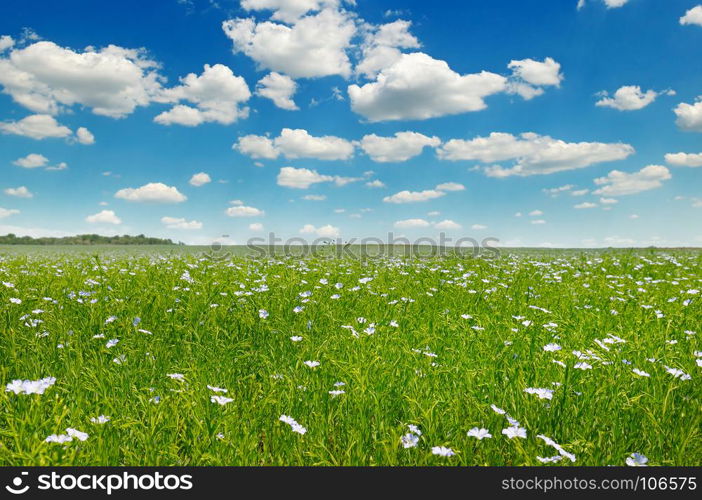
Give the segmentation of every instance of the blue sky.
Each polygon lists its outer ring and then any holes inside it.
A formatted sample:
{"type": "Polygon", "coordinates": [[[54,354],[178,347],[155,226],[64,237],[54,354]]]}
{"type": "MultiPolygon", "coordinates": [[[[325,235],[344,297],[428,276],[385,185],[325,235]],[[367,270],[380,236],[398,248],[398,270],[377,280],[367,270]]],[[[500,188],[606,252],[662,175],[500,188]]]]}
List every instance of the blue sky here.
{"type": "Polygon", "coordinates": [[[404,236],[496,237],[505,245],[601,246],[702,245],[702,7],[698,0],[460,1],[451,2],[307,0],[207,0],[145,2],[33,1],[5,0],[0,7],[0,234],[58,235],[93,232],[160,236],[204,245],[226,234],[237,244],[272,231],[282,237],[385,237],[390,232],[404,236]]]}

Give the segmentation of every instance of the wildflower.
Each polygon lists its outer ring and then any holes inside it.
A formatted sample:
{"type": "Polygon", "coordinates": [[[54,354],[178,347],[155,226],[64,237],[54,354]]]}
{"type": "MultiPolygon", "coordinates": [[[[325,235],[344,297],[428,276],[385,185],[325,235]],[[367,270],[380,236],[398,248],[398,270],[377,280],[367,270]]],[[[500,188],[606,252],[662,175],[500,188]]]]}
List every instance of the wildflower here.
{"type": "Polygon", "coordinates": [[[57,378],[51,377],[46,377],[35,381],[27,380],[14,380],[6,385],[6,392],[13,392],[16,394],[43,394],[45,390],[55,384],[57,378]]]}
{"type": "Polygon", "coordinates": [[[166,374],[169,378],[180,381],[185,381],[184,375],[180,373],[169,373],[171,374],[166,374]]]}
{"type": "Polygon", "coordinates": [[[419,436],[415,434],[411,433],[407,433],[401,437],[401,443],[404,449],[405,448],[409,448],[416,447],[419,441],[419,436]]]}
{"type": "Polygon", "coordinates": [[[390,320],[389,326],[396,328],[400,326],[396,320],[392,320],[391,322],[390,320]]]}
{"type": "Polygon", "coordinates": [[[118,318],[115,316],[111,316],[106,319],[104,324],[106,325],[111,323],[117,320],[118,318]]]}
{"type": "Polygon", "coordinates": [[[210,397],[210,401],[213,403],[217,403],[221,405],[225,405],[233,401],[233,399],[227,397],[215,395],[210,397]]]}
{"type": "Polygon", "coordinates": [[[485,438],[492,438],[492,436],[489,432],[488,429],[482,428],[474,427],[468,431],[467,434],[468,437],[474,437],[479,440],[481,440],[485,438]]]}
{"type": "Polygon", "coordinates": [[[493,404],[491,404],[491,407],[494,412],[498,414],[502,415],[506,414],[506,411],[498,407],[493,404]]]}
{"type": "Polygon", "coordinates": [[[314,368],[320,365],[320,362],[316,361],[312,361],[308,360],[309,361],[304,361],[304,364],[308,366],[310,368],[314,368]]]}
{"type": "Polygon", "coordinates": [[[18,298],[10,298],[9,301],[14,304],[21,304],[22,302],[22,300],[18,298]]]}
{"type": "Polygon", "coordinates": [[[293,310],[294,313],[299,313],[303,311],[305,309],[301,306],[296,306],[293,310]]]}
{"type": "Polygon", "coordinates": [[[641,377],[650,377],[650,375],[646,372],[636,368],[635,368],[631,371],[635,374],[641,377]]]}
{"type": "Polygon", "coordinates": [[[633,453],[628,457],[626,459],[626,465],[631,466],[647,466],[648,461],[647,457],[641,454],[637,453],[633,453]]]}
{"type": "Polygon", "coordinates": [[[89,420],[93,423],[98,424],[104,424],[110,421],[111,417],[103,415],[99,415],[98,417],[93,417],[89,420]]]}
{"type": "Polygon", "coordinates": [[[269,315],[268,311],[264,309],[260,309],[259,312],[259,317],[262,319],[266,319],[270,316],[269,315]]]}
{"type": "Polygon", "coordinates": [[[333,397],[339,396],[340,395],[345,394],[345,391],[343,390],[333,390],[328,393],[333,397]]]}
{"type": "Polygon", "coordinates": [[[126,362],[126,355],[123,354],[113,359],[113,362],[120,365],[126,362]]]}
{"type": "Polygon", "coordinates": [[[111,339],[106,343],[106,347],[109,348],[113,347],[114,346],[119,342],[119,339],[111,339]]]}
{"type": "Polygon", "coordinates": [[[566,451],[557,443],[552,439],[542,434],[536,436],[541,439],[548,445],[556,449],[560,456],[567,458],[572,462],[576,462],[576,456],[566,451]]]}
{"type": "Polygon", "coordinates": [[[207,388],[214,392],[226,393],[229,391],[226,389],[214,386],[207,385],[207,388]]]}
{"type": "Polygon", "coordinates": [[[543,350],[547,352],[553,352],[558,351],[562,349],[561,346],[555,343],[550,343],[544,346],[543,345],[543,350]]]}
{"type": "Polygon", "coordinates": [[[67,428],[66,431],[67,435],[73,438],[75,438],[81,441],[84,441],[88,439],[89,435],[86,433],[73,428],[67,428]]]}
{"type": "Polygon", "coordinates": [[[411,424],[408,424],[408,428],[410,432],[415,434],[419,436],[423,435],[422,434],[421,430],[415,425],[411,424]]]}
{"type": "Polygon", "coordinates": [[[307,431],[307,429],[299,424],[296,420],[291,417],[284,415],[280,415],[279,420],[289,425],[292,431],[304,435],[307,431]]]}
{"type": "Polygon", "coordinates": [[[290,340],[294,342],[299,342],[303,340],[303,337],[299,336],[294,336],[290,337],[290,340]]]}
{"type": "Polygon", "coordinates": [[[556,455],[556,456],[549,457],[545,457],[537,456],[537,460],[542,463],[555,463],[560,461],[564,458],[560,455],[556,455]]]}
{"type": "Polygon", "coordinates": [[[54,434],[47,436],[44,441],[48,443],[52,442],[61,444],[72,441],[71,437],[65,434],[59,434],[61,435],[54,434]]]}
{"type": "Polygon", "coordinates": [[[525,439],[527,435],[526,429],[518,426],[512,426],[502,430],[502,434],[506,435],[510,440],[517,437],[525,439]]]}
{"type": "Polygon", "coordinates": [[[538,395],[540,399],[546,399],[551,400],[553,396],[553,389],[537,388],[527,388],[523,391],[527,393],[538,395]]]}
{"type": "Polygon", "coordinates": [[[455,454],[455,452],[450,448],[445,447],[441,446],[434,446],[436,447],[432,447],[432,454],[444,457],[448,457],[456,455],[455,454]]]}
{"type": "Polygon", "coordinates": [[[552,360],[552,362],[564,368],[566,368],[566,364],[561,361],[557,360],[552,360]]]}
{"type": "Polygon", "coordinates": [[[583,362],[579,362],[574,365],[574,368],[582,370],[585,370],[592,369],[592,367],[590,364],[583,362]]]}
{"type": "Polygon", "coordinates": [[[682,370],[665,366],[666,370],[667,373],[671,374],[675,378],[680,378],[680,380],[687,380],[691,379],[691,376],[682,371],[682,370]]]}

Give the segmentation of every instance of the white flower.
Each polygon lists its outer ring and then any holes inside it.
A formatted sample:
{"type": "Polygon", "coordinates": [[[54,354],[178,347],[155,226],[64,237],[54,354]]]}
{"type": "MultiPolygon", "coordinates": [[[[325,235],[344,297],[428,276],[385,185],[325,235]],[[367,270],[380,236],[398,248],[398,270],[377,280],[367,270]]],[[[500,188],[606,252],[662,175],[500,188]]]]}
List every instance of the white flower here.
{"type": "Polygon", "coordinates": [[[65,434],[56,435],[58,434],[53,434],[46,437],[44,441],[48,443],[52,442],[62,444],[62,443],[71,442],[72,438],[65,434]]]}
{"type": "Polygon", "coordinates": [[[481,440],[485,438],[491,438],[492,436],[488,430],[489,429],[474,427],[467,432],[467,436],[476,438],[479,440],[481,440]]]}
{"type": "Polygon", "coordinates": [[[93,417],[89,420],[93,423],[98,424],[102,424],[106,423],[110,421],[111,417],[103,415],[101,415],[97,417],[93,417]]]}
{"type": "Polygon", "coordinates": [[[303,311],[305,309],[301,306],[296,306],[293,310],[294,313],[299,313],[303,311]]]}
{"type": "Polygon", "coordinates": [[[491,407],[495,413],[502,415],[503,415],[507,412],[506,411],[498,407],[493,404],[491,404],[491,407]]]}
{"type": "Polygon", "coordinates": [[[549,352],[553,352],[558,351],[562,349],[561,346],[555,343],[550,343],[544,346],[543,345],[543,350],[549,352]]]}
{"type": "Polygon", "coordinates": [[[321,362],[308,360],[309,361],[304,361],[304,364],[311,368],[314,368],[320,365],[320,363],[321,362]]]}
{"type": "Polygon", "coordinates": [[[444,457],[448,457],[456,455],[455,454],[455,452],[450,448],[445,447],[441,446],[434,446],[436,447],[432,447],[432,454],[437,455],[444,457]]]}
{"type": "Polygon", "coordinates": [[[22,300],[18,298],[10,298],[9,301],[14,304],[21,304],[22,302],[22,300]]]}
{"type": "Polygon", "coordinates": [[[554,456],[550,457],[545,457],[537,456],[537,460],[538,460],[542,463],[553,463],[561,461],[563,457],[559,455],[554,456]]]}
{"type": "Polygon", "coordinates": [[[227,397],[215,395],[210,397],[210,401],[214,403],[217,403],[221,405],[225,405],[233,401],[233,399],[227,397]]]}
{"type": "Polygon", "coordinates": [[[637,453],[633,453],[628,457],[626,459],[626,464],[629,466],[647,466],[648,461],[647,457],[641,454],[637,453]]]}
{"type": "Polygon", "coordinates": [[[229,391],[227,389],[214,386],[207,385],[207,388],[214,392],[228,393],[227,392],[229,391]]]}
{"type": "Polygon", "coordinates": [[[631,371],[635,374],[641,377],[650,377],[650,375],[646,372],[636,368],[635,368],[631,371]]]}
{"type": "Polygon", "coordinates": [[[291,417],[284,415],[279,416],[279,420],[289,425],[292,431],[304,435],[307,431],[307,429],[299,424],[296,420],[291,417]]]}
{"type": "Polygon", "coordinates": [[[527,393],[538,395],[540,399],[546,399],[551,400],[553,396],[553,390],[544,388],[527,388],[523,391],[527,393]]]}
{"type": "Polygon", "coordinates": [[[517,437],[526,439],[527,435],[526,429],[518,426],[512,426],[502,430],[502,434],[506,435],[510,440],[517,437]]]}
{"type": "Polygon", "coordinates": [[[328,392],[330,393],[329,394],[333,396],[331,397],[335,397],[345,393],[345,391],[343,390],[333,390],[328,392]]]}
{"type": "Polygon", "coordinates": [[[592,366],[590,364],[583,362],[579,362],[574,365],[574,368],[582,370],[587,370],[592,369],[592,366]]]}
{"type": "Polygon", "coordinates": [[[401,443],[404,449],[405,448],[411,448],[417,446],[417,445],[419,441],[419,436],[415,434],[411,433],[407,433],[401,437],[401,443]]]}
{"type": "Polygon", "coordinates": [[[669,367],[664,365],[666,369],[666,372],[670,374],[675,378],[679,378],[684,381],[686,380],[690,380],[691,376],[679,369],[669,367]]]}
{"type": "Polygon", "coordinates": [[[261,319],[265,319],[268,318],[269,314],[267,310],[263,309],[260,309],[259,312],[259,316],[261,319]]]}
{"type": "Polygon", "coordinates": [[[568,458],[571,462],[575,462],[576,458],[574,454],[570,453],[565,450],[557,443],[552,439],[544,435],[540,434],[536,436],[541,439],[548,445],[556,449],[560,456],[568,458]]]}
{"type": "Polygon", "coordinates": [[[6,385],[6,392],[13,392],[16,394],[43,394],[47,388],[55,384],[57,378],[51,377],[46,377],[35,381],[29,380],[14,380],[6,385]]]}
{"type": "Polygon", "coordinates": [[[116,316],[109,316],[105,321],[105,325],[106,325],[115,321],[118,319],[116,316]]]}
{"type": "Polygon", "coordinates": [[[180,373],[171,373],[166,375],[172,379],[180,381],[184,381],[185,379],[184,375],[180,373]]]}
{"type": "Polygon", "coordinates": [[[119,339],[111,339],[106,343],[106,347],[109,348],[113,347],[114,346],[119,342],[119,339]]]}
{"type": "Polygon", "coordinates": [[[67,428],[66,431],[67,435],[73,438],[75,438],[81,441],[84,441],[88,439],[89,435],[86,433],[73,428],[67,428]]]}
{"type": "Polygon", "coordinates": [[[301,336],[294,336],[290,337],[290,340],[294,342],[299,342],[303,340],[303,337],[301,336]]]}

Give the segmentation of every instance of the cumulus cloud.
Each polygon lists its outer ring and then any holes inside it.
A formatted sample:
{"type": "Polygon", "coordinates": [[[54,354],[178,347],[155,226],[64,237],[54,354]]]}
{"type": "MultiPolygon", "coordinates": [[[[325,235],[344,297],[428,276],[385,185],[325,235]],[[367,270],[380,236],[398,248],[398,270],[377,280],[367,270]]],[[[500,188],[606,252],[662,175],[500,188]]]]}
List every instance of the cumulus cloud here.
{"type": "Polygon", "coordinates": [[[248,11],[272,11],[271,19],[282,21],[291,24],[296,22],[302,16],[312,11],[318,11],[325,7],[336,7],[340,4],[339,0],[241,0],[241,7],[248,11]]]}
{"type": "Polygon", "coordinates": [[[90,215],[85,218],[86,222],[96,224],[109,224],[118,225],[122,223],[122,220],[116,215],[114,211],[110,210],[104,210],[100,212],[92,215],[90,215]]]}
{"type": "Polygon", "coordinates": [[[483,98],[506,90],[508,80],[500,75],[485,71],[473,74],[462,75],[452,70],[445,61],[435,59],[421,52],[402,54],[397,60],[379,72],[375,81],[361,85],[351,84],[348,89],[352,109],[372,122],[393,120],[422,119],[481,110],[487,107],[483,98]]]}
{"type": "Polygon", "coordinates": [[[361,149],[374,161],[379,162],[403,162],[421,154],[425,147],[437,147],[442,143],[438,137],[430,137],[417,132],[407,131],[395,133],[393,137],[381,137],[374,134],[366,135],[361,139],[360,144],[361,149]]]}
{"type": "Polygon", "coordinates": [[[15,188],[7,188],[3,191],[6,195],[20,198],[33,198],[34,194],[30,192],[28,188],[24,186],[22,186],[15,188]]]}
{"type": "Polygon", "coordinates": [[[72,136],[72,131],[67,127],[58,123],[55,118],[47,114],[30,115],[18,121],[12,121],[0,122],[0,131],[6,134],[13,134],[28,137],[37,140],[41,140],[47,138],[66,138],[72,136]]]}
{"type": "Polygon", "coordinates": [[[512,70],[512,77],[508,84],[507,92],[519,95],[526,100],[529,100],[544,93],[543,87],[550,86],[559,87],[564,77],[560,71],[561,65],[550,57],[546,57],[543,61],[533,60],[535,59],[513,60],[508,64],[508,68],[512,70]]]}
{"type": "Polygon", "coordinates": [[[234,53],[243,53],[255,61],[259,68],[286,74],[294,78],[312,78],[332,75],[351,76],[351,66],[346,50],[350,47],[352,38],[356,32],[356,26],[352,17],[343,11],[326,8],[316,14],[302,17],[291,26],[269,21],[257,22],[252,18],[240,18],[224,21],[222,27],[227,37],[232,40],[234,53]]]}
{"type": "Polygon", "coordinates": [[[161,218],[161,223],[165,225],[168,229],[175,229],[194,230],[201,229],[203,226],[202,222],[195,220],[188,221],[187,219],[183,218],[178,218],[166,216],[161,218]]]}
{"type": "Polygon", "coordinates": [[[592,192],[597,195],[610,196],[618,196],[629,195],[661,187],[664,180],[668,180],[672,177],[669,170],[665,166],[655,165],[649,165],[634,173],[627,173],[616,170],[611,171],[606,177],[601,177],[594,180],[595,184],[602,187],[592,192]]]}
{"type": "Polygon", "coordinates": [[[446,230],[452,230],[459,229],[463,226],[449,219],[445,219],[447,220],[444,220],[434,224],[435,229],[446,230]]]}
{"type": "Polygon", "coordinates": [[[160,94],[162,77],[157,73],[158,64],[148,58],[144,49],[128,49],[113,45],[100,49],[88,47],[83,52],[61,47],[51,41],[40,41],[19,49],[12,50],[6,58],[0,58],[0,82],[4,93],[9,94],[19,105],[41,114],[55,114],[79,104],[91,109],[95,114],[119,118],[132,113],[137,106],[146,106],[160,94]]]}
{"type": "Polygon", "coordinates": [[[303,200],[310,201],[323,201],[327,199],[327,195],[306,195],[302,197],[303,200]]]}
{"type": "Polygon", "coordinates": [[[315,234],[322,238],[338,238],[341,233],[339,228],[328,224],[320,227],[316,227],[311,224],[306,224],[299,230],[300,234],[315,234]]]}
{"type": "Polygon", "coordinates": [[[394,227],[403,229],[412,228],[416,228],[429,227],[430,223],[424,219],[418,218],[411,219],[407,219],[394,222],[394,227]]]}
{"type": "Polygon", "coordinates": [[[204,172],[200,172],[193,175],[189,180],[189,184],[196,187],[200,187],[211,182],[211,178],[208,174],[204,172]]]}
{"type": "Polygon", "coordinates": [[[87,145],[91,145],[95,143],[95,137],[87,128],[83,127],[79,127],[76,131],[76,139],[80,144],[87,145]]]}
{"type": "Polygon", "coordinates": [[[44,156],[40,154],[32,153],[24,157],[18,159],[13,162],[13,164],[21,167],[30,169],[35,168],[39,168],[47,166],[49,160],[44,156]]]}
{"type": "Polygon", "coordinates": [[[473,224],[471,227],[472,230],[484,230],[488,228],[488,226],[481,224],[473,224]]]}
{"type": "Polygon", "coordinates": [[[370,188],[383,188],[387,186],[381,181],[377,179],[365,183],[367,184],[365,185],[370,188]]]}
{"type": "Polygon", "coordinates": [[[300,189],[306,189],[315,184],[329,182],[333,182],[338,186],[342,186],[352,182],[360,181],[363,178],[354,178],[350,177],[334,176],[319,174],[316,170],[312,170],[304,168],[282,167],[277,177],[277,184],[286,187],[300,189]]]}
{"type": "Polygon", "coordinates": [[[688,167],[702,167],[702,153],[685,153],[682,152],[678,153],[670,153],[665,155],[665,161],[669,164],[673,166],[688,167]]]}
{"type": "Polygon", "coordinates": [[[579,204],[574,205],[575,210],[576,209],[585,209],[596,208],[598,205],[596,203],[588,202],[584,202],[579,204]]]}
{"type": "Polygon", "coordinates": [[[702,132],[702,95],[693,104],[681,103],[673,110],[677,117],[676,124],[680,129],[688,131],[702,132]]]}
{"type": "Polygon", "coordinates": [[[623,143],[610,143],[588,142],[571,143],[532,133],[524,133],[517,136],[507,133],[492,132],[488,137],[478,137],[471,140],[451,139],[438,150],[438,157],[445,160],[471,160],[487,163],[509,160],[514,160],[515,164],[509,168],[494,165],[484,168],[487,176],[496,177],[541,175],[562,171],[584,168],[597,163],[621,160],[634,153],[634,147],[623,143]]]}
{"type": "Polygon", "coordinates": [[[292,98],[297,89],[297,85],[295,81],[288,76],[275,72],[271,72],[258,81],[256,88],[256,94],[269,99],[279,108],[287,110],[299,110],[292,98]]]}
{"type": "Polygon", "coordinates": [[[686,13],[679,19],[680,25],[695,25],[702,26],[702,5],[698,5],[686,11],[686,13]]]}
{"type": "Polygon", "coordinates": [[[416,192],[405,190],[390,196],[384,197],[383,201],[387,203],[402,204],[407,203],[422,202],[442,197],[447,193],[437,190],[427,190],[416,192]]]}
{"type": "Polygon", "coordinates": [[[205,64],[201,76],[191,73],[180,79],[181,85],[167,89],[162,92],[163,99],[173,102],[186,101],[195,105],[196,107],[179,104],[169,110],[158,115],[154,118],[155,122],[164,125],[177,124],[187,126],[196,126],[206,122],[216,122],[222,124],[230,124],[248,116],[249,108],[242,105],[251,97],[251,93],[245,81],[242,77],[234,75],[230,68],[221,64],[216,64],[212,66],[205,64]]]}
{"type": "Polygon", "coordinates": [[[0,53],[4,52],[4,51],[13,47],[15,43],[13,38],[11,36],[7,35],[4,35],[0,36],[0,53]]]}
{"type": "Polygon", "coordinates": [[[249,230],[258,232],[264,230],[264,228],[263,224],[259,223],[253,223],[248,225],[249,230]]]}
{"type": "Polygon", "coordinates": [[[653,90],[649,90],[642,92],[640,86],[635,86],[622,86],[614,93],[613,97],[608,97],[607,92],[601,92],[602,98],[596,102],[596,106],[603,107],[610,107],[622,111],[629,111],[642,109],[653,102],[659,94],[653,90]]]}
{"type": "Polygon", "coordinates": [[[6,218],[12,215],[19,214],[20,212],[19,210],[13,209],[8,209],[1,207],[0,208],[0,219],[5,218],[6,218]]]}
{"type": "Polygon", "coordinates": [[[135,202],[170,203],[179,203],[188,200],[186,196],[179,192],[177,188],[158,182],[156,183],[149,183],[138,188],[127,188],[119,190],[115,195],[115,198],[135,202]]]}
{"type": "Polygon", "coordinates": [[[251,217],[264,216],[265,212],[257,208],[249,206],[241,205],[230,207],[225,212],[227,216],[234,217],[251,217]]]}
{"type": "Polygon", "coordinates": [[[566,184],[568,185],[565,185],[553,188],[546,188],[542,189],[543,192],[551,196],[552,197],[557,197],[559,194],[572,190],[575,186],[571,184],[566,184]]]}
{"type": "Polygon", "coordinates": [[[346,160],[352,157],[354,152],[354,145],[349,140],[333,136],[313,136],[303,129],[297,129],[283,128],[279,136],[273,139],[264,136],[248,135],[240,138],[233,148],[254,158],[276,159],[281,154],[289,159],[295,159],[306,158],[324,160],[346,160]]]}
{"type": "Polygon", "coordinates": [[[363,55],[355,68],[355,73],[364,76],[369,79],[374,79],[381,70],[388,67],[401,58],[402,53],[400,49],[416,48],[420,47],[420,43],[409,31],[412,22],[404,20],[396,20],[396,21],[378,26],[368,26],[361,49],[363,55]]]}

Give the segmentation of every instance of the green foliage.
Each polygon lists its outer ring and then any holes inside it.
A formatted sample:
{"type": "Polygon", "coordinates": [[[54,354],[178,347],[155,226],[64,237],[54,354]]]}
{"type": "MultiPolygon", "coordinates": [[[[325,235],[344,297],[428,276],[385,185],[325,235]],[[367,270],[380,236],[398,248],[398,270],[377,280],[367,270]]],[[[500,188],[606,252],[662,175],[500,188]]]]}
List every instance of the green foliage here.
{"type": "Polygon", "coordinates": [[[176,245],[172,240],[149,237],[142,234],[136,236],[124,235],[106,236],[94,234],[87,234],[63,237],[45,237],[35,238],[28,236],[17,236],[14,234],[10,233],[6,235],[0,235],[0,245],[176,245]]]}

